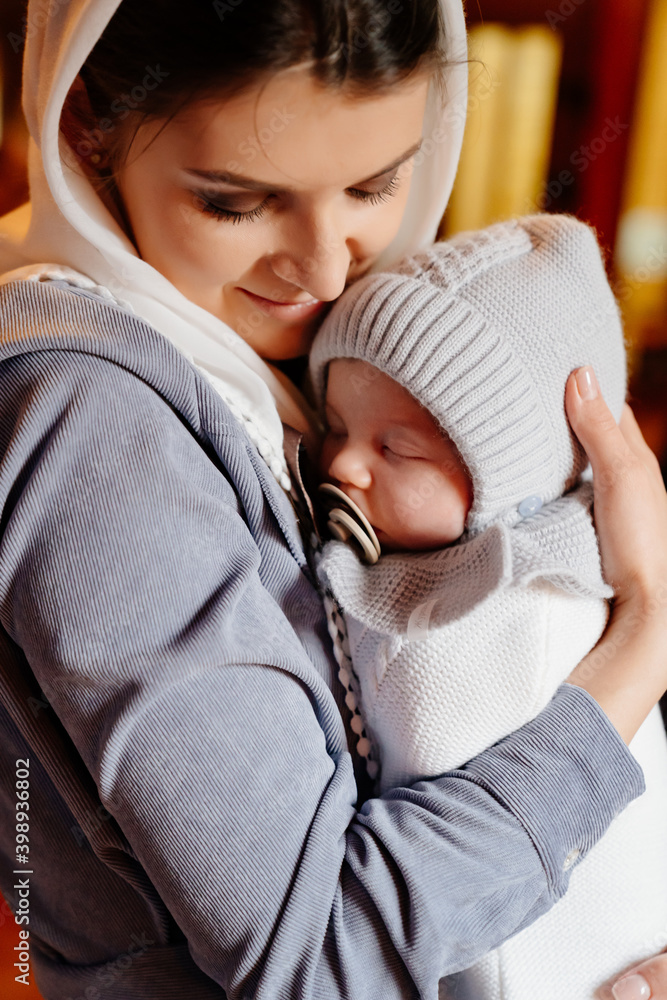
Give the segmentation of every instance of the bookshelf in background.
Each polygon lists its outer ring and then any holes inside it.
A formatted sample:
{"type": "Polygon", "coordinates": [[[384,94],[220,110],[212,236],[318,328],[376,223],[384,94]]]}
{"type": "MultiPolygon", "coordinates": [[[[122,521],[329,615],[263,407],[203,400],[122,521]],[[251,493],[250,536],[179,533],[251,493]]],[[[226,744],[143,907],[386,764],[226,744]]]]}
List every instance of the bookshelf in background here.
{"type": "Polygon", "coordinates": [[[618,222],[642,45],[650,0],[483,0],[468,0],[466,13],[469,29],[495,22],[507,28],[535,26],[559,36],[562,55],[549,161],[540,203],[546,210],[572,212],[594,225],[603,244],[609,249],[614,246],[618,222]]]}
{"type": "Polygon", "coordinates": [[[0,129],[0,216],[10,211],[28,199],[27,164],[27,131],[20,106],[20,95],[24,24],[26,1],[22,0],[0,0],[0,118],[2,123],[0,129]]]}
{"type": "MultiPolygon", "coordinates": [[[[531,203],[548,211],[571,212],[594,226],[607,255],[610,273],[621,302],[630,346],[631,401],[650,446],[667,461],[667,0],[468,0],[467,17],[471,38],[483,41],[488,71],[471,64],[471,92],[489,85],[493,72],[507,74],[504,97],[488,92],[485,105],[474,101],[465,142],[458,186],[440,228],[439,237],[514,213],[509,196],[492,211],[486,195],[474,206],[476,185],[497,185],[501,167],[508,162],[509,150],[524,141],[529,169],[523,174],[524,200],[518,211],[531,210],[531,203]],[[546,65],[534,66],[533,111],[539,97],[543,103],[543,120],[532,135],[516,109],[514,116],[517,139],[510,142],[498,129],[498,105],[520,107],[510,95],[514,73],[509,54],[529,25],[557,35],[562,51],[555,109],[544,89],[554,70],[546,65]],[[551,150],[535,199],[535,175],[540,171],[538,150],[551,150]],[[457,199],[469,202],[466,209],[457,199]]],[[[518,184],[519,171],[511,170],[511,183],[518,184]]]]}
{"type": "Polygon", "coordinates": [[[619,294],[635,369],[632,384],[632,404],[649,444],[663,460],[663,471],[667,474],[667,0],[652,0],[646,27],[643,55],[630,137],[630,144],[615,255],[619,294]]]}
{"type": "Polygon", "coordinates": [[[516,28],[493,22],[472,27],[469,33],[469,112],[460,164],[451,198],[439,235],[443,237],[468,229],[480,228],[500,220],[538,210],[541,206],[547,177],[562,55],[562,37],[542,24],[516,28]]]}
{"type": "Polygon", "coordinates": [[[616,266],[620,279],[627,328],[636,349],[667,349],[667,0],[653,0],[646,32],[645,47],[630,138],[630,145],[615,256],[616,266]]]}

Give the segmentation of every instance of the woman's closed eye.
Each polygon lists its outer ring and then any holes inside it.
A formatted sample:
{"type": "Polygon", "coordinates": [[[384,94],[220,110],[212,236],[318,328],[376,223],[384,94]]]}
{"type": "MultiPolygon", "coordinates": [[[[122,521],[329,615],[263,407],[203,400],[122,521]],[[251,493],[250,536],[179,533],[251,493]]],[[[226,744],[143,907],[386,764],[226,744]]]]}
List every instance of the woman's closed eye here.
{"type": "Polygon", "coordinates": [[[398,173],[396,173],[384,188],[374,192],[370,192],[353,188],[349,189],[349,193],[354,197],[371,204],[375,204],[387,200],[395,194],[400,184],[398,173]]]}
{"type": "MultiPolygon", "coordinates": [[[[216,199],[220,196],[207,192],[194,192],[196,206],[201,212],[214,218],[218,221],[226,220],[236,224],[245,221],[253,221],[263,215],[273,195],[268,195],[266,199],[253,209],[246,211],[236,211],[219,204],[216,199]]],[[[348,189],[348,193],[353,197],[368,204],[375,204],[386,201],[394,196],[400,185],[400,181],[398,171],[383,189],[371,192],[353,188],[348,189]]]]}

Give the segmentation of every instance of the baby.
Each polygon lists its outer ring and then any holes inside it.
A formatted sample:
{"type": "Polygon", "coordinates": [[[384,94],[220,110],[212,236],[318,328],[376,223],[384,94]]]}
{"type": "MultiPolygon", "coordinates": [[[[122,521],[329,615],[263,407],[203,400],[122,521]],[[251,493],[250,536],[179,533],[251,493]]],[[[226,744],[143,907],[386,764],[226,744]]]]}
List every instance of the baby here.
{"type": "MultiPolygon", "coordinates": [[[[358,280],[336,303],[317,334],[309,366],[316,397],[325,406],[328,429],[320,460],[333,540],[324,545],[318,568],[332,620],[342,608],[350,644],[338,642],[337,653],[359,744],[380,793],[452,770],[535,716],[603,632],[613,591],[603,579],[592,515],[592,492],[585,454],[569,429],[564,410],[564,385],[572,369],[590,363],[617,418],[625,398],[625,353],[619,315],[593,231],[572,217],[541,214],[463,235],[400,262],[394,269],[358,280]]],[[[601,986],[625,967],[660,950],[667,938],[667,742],[658,709],[654,710],[631,745],[645,773],[647,789],[585,859],[574,849],[566,863],[576,867],[568,894],[549,913],[465,971],[443,982],[444,996],[480,1000],[583,1000],[610,995],[601,986]]]]}

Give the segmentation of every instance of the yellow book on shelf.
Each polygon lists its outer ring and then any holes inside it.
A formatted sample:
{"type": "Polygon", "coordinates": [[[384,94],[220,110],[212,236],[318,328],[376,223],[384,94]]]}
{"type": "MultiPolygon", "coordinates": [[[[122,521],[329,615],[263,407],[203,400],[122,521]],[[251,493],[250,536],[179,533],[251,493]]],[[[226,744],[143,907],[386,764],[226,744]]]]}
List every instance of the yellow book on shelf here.
{"type": "Polygon", "coordinates": [[[634,347],[667,346],[667,57],[667,0],[653,0],[645,33],[645,45],[630,136],[630,145],[615,259],[620,278],[619,293],[629,335],[634,347]]]}
{"type": "Polygon", "coordinates": [[[512,31],[497,23],[472,28],[469,34],[469,96],[466,129],[456,180],[446,215],[446,229],[448,233],[484,227],[488,212],[488,204],[495,151],[495,126],[501,115],[504,82],[508,71],[507,65],[512,53],[512,31]]]}
{"type": "Polygon", "coordinates": [[[4,78],[3,55],[2,49],[0,47],[0,147],[2,146],[3,140],[3,129],[4,107],[4,78]]]}
{"type": "Polygon", "coordinates": [[[502,116],[497,128],[498,169],[494,173],[489,209],[489,222],[536,210],[548,175],[562,54],[562,38],[544,26],[531,26],[513,33],[513,58],[509,61],[506,98],[502,106],[502,116]]]}
{"type": "Polygon", "coordinates": [[[502,219],[536,210],[547,178],[562,54],[562,39],[558,34],[541,25],[531,25],[517,29],[490,22],[470,30],[470,91],[469,114],[459,170],[442,229],[444,235],[481,227],[502,219]]]}

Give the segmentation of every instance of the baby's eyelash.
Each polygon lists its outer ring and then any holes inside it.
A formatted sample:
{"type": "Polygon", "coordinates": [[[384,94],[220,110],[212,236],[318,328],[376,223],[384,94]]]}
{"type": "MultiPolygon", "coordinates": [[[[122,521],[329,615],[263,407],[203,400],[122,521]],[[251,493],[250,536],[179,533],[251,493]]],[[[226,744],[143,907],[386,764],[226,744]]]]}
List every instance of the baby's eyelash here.
{"type": "Polygon", "coordinates": [[[390,453],[397,458],[407,461],[421,461],[423,456],[415,455],[411,455],[403,453],[396,451],[387,445],[383,445],[383,448],[385,451],[390,453]]]}
{"type": "MultiPolygon", "coordinates": [[[[196,194],[195,198],[199,208],[203,213],[213,217],[218,221],[230,221],[234,224],[246,221],[253,221],[263,215],[268,203],[268,198],[253,210],[246,212],[235,212],[218,205],[203,194],[196,194]]],[[[387,200],[394,195],[399,185],[399,178],[397,173],[382,190],[375,192],[367,192],[360,189],[349,189],[349,193],[354,197],[370,204],[376,204],[387,200]]]]}

